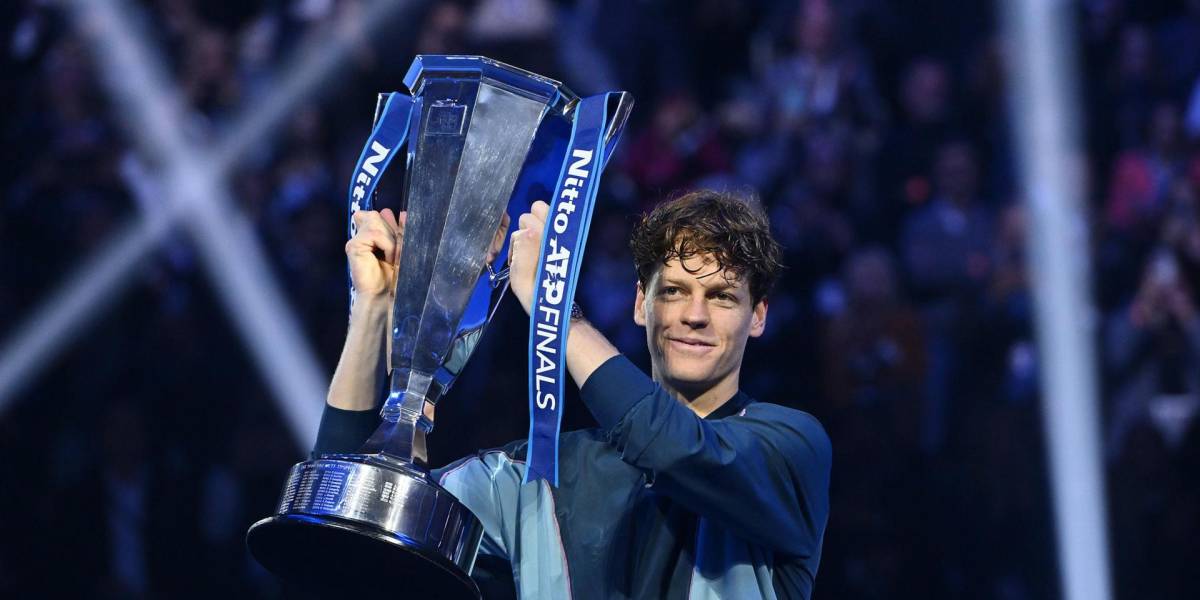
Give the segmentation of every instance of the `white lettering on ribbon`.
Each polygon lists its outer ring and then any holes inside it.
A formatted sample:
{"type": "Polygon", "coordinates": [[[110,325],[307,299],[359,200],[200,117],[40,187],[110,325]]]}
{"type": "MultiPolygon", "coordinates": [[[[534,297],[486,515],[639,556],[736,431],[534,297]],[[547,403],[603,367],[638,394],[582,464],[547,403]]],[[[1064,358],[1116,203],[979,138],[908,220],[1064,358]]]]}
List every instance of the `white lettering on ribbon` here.
{"type": "Polygon", "coordinates": [[[539,410],[552,410],[556,409],[556,397],[552,391],[543,391],[543,385],[549,390],[554,390],[557,384],[558,366],[558,350],[552,345],[559,339],[559,329],[562,325],[561,308],[555,308],[562,303],[567,279],[570,270],[571,250],[560,244],[557,236],[565,233],[577,208],[575,201],[579,198],[580,190],[586,183],[590,173],[588,168],[593,158],[593,150],[574,149],[571,156],[574,160],[568,167],[568,177],[564,179],[551,225],[553,233],[547,240],[549,250],[543,261],[544,278],[541,284],[543,291],[536,313],[538,322],[535,327],[536,342],[535,351],[538,364],[534,377],[536,397],[535,403],[539,410]]]}
{"type": "MultiPolygon", "coordinates": [[[[382,162],[390,153],[391,149],[382,145],[378,140],[373,140],[371,146],[372,154],[365,159],[355,179],[355,186],[352,192],[353,202],[351,206],[351,212],[357,212],[360,207],[359,203],[365,196],[367,187],[379,173],[378,163],[382,162]]],[[[352,220],[351,225],[352,235],[358,231],[352,220]]]]}

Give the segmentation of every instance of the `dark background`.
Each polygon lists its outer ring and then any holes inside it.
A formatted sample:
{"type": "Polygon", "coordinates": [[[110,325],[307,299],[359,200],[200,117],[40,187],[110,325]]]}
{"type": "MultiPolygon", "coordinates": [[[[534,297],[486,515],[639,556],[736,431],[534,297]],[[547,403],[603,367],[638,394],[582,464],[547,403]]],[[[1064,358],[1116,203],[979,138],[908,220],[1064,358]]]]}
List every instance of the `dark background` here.
{"type": "MultiPolygon", "coordinates": [[[[580,294],[589,317],[623,350],[648,367],[643,333],[631,322],[634,274],[626,243],[634,218],[660,200],[691,187],[714,187],[757,196],[771,215],[790,267],[771,301],[768,333],[749,346],[741,382],[755,397],[813,412],[833,439],[832,509],[814,598],[973,598],[1019,600],[1058,597],[1058,572],[1040,413],[1039,369],[1023,243],[1028,222],[1016,190],[1005,64],[1008,52],[989,3],[932,0],[772,1],[427,1],[354,50],[350,64],[232,176],[236,199],[269,250],[274,270],[327,372],[332,375],[345,333],[344,190],[369,126],[376,91],[398,89],[415,53],[480,53],[565,81],[582,94],[622,88],[637,96],[634,117],[601,187],[580,294]]],[[[302,459],[186,235],[180,230],[138,267],[131,285],[106,303],[0,417],[0,597],[43,596],[54,590],[92,598],[276,596],[279,586],[243,552],[245,528],[271,510],[289,465],[302,459]]],[[[1200,433],[1191,421],[1200,398],[1200,326],[1194,304],[1200,277],[1200,1],[1085,0],[1072,2],[1086,143],[1085,166],[1112,568],[1118,599],[1200,598],[1200,433]]],[[[140,210],[118,168],[134,145],[117,118],[76,25],[45,1],[21,0],[4,4],[0,177],[0,339],[8,338],[81,262],[140,210]]],[[[271,90],[271,74],[307,34],[362,6],[351,0],[229,2],[149,0],[133,4],[195,117],[187,126],[215,131],[271,90]]],[[[523,347],[528,322],[509,301],[440,414],[431,442],[434,465],[521,437],[527,425],[523,347]]],[[[588,427],[591,417],[570,397],[564,426],[588,427]]],[[[394,201],[399,182],[385,182],[385,203],[394,201]]]]}

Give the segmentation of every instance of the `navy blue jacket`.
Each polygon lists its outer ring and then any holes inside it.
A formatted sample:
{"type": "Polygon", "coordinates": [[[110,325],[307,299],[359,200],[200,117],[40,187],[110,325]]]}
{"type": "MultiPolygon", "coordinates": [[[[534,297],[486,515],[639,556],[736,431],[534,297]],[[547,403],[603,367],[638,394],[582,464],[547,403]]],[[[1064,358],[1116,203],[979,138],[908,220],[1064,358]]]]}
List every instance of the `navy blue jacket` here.
{"type": "MultiPolygon", "coordinates": [[[[559,488],[537,481],[523,486],[525,440],[462,459],[432,473],[437,480],[480,518],[485,528],[480,564],[507,558],[519,598],[810,598],[827,520],[831,449],[829,439],[816,419],[807,413],[753,400],[741,392],[703,419],[667,393],[623,356],[616,356],[592,374],[580,394],[601,427],[565,433],[561,438],[559,488]]],[[[323,420],[317,451],[353,451],[379,422],[377,417],[329,408],[323,420]]]]}

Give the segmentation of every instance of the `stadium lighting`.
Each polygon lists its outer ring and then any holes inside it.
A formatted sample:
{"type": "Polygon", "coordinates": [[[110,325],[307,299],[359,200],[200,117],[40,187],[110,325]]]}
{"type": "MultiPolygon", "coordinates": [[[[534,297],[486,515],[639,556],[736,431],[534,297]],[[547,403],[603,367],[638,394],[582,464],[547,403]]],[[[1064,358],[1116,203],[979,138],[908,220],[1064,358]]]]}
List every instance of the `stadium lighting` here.
{"type": "Polygon", "coordinates": [[[1027,242],[1041,370],[1043,417],[1051,478],[1062,595],[1066,600],[1108,600],[1111,596],[1098,412],[1096,374],[1092,330],[1094,310],[1089,295],[1087,221],[1083,203],[1082,148],[1077,121],[1083,110],[1077,99],[1078,84],[1073,76],[1078,68],[1072,52],[1071,3],[1041,0],[1020,0],[1001,4],[1011,58],[1008,81],[1024,195],[1031,226],[1027,242]]]}
{"type": "Polygon", "coordinates": [[[233,120],[234,126],[212,147],[187,136],[190,117],[177,87],[171,85],[164,66],[128,7],[114,0],[71,0],[65,3],[81,32],[93,48],[103,82],[113,99],[117,113],[148,163],[163,165],[155,175],[125,176],[144,213],[121,230],[97,255],[71,276],[0,348],[0,412],[4,409],[52,357],[128,281],[133,269],[179,224],[190,233],[225,308],[252,355],[299,447],[311,447],[328,383],[276,281],[251,226],[235,206],[225,181],[231,167],[276,130],[296,106],[314,96],[345,62],[355,41],[375,33],[413,3],[377,0],[358,13],[343,14],[330,29],[310,38],[267,99],[256,98],[233,120]],[[150,197],[144,179],[151,177],[160,192],[150,197]]]}

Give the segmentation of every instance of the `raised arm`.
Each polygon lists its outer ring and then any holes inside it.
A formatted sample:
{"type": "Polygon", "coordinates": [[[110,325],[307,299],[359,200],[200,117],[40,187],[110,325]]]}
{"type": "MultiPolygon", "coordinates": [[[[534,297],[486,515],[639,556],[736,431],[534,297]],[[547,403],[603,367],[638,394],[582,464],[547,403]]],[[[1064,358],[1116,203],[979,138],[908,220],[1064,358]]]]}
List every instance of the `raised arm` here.
{"type": "MultiPolygon", "coordinates": [[[[512,234],[510,255],[511,261],[511,289],[528,315],[533,299],[533,280],[536,270],[545,223],[549,207],[544,201],[533,202],[530,212],[520,216],[517,229],[512,234]]],[[[597,330],[585,321],[573,321],[570,326],[567,340],[566,357],[567,367],[573,380],[581,387],[596,369],[607,360],[618,354],[617,349],[597,330]]]]}
{"type": "MultiPolygon", "coordinates": [[[[331,383],[317,441],[312,454],[355,452],[381,423],[377,412],[386,392],[387,373],[386,359],[390,351],[390,322],[407,215],[404,211],[396,215],[386,208],[381,211],[358,211],[353,215],[356,233],[345,247],[355,294],[346,341],[331,383]]],[[[509,222],[505,214],[488,251],[487,262],[493,261],[502,248],[509,222]]],[[[432,405],[426,405],[427,415],[432,418],[432,405]]]]}
{"type": "Polygon", "coordinates": [[[314,453],[351,452],[357,450],[379,423],[377,412],[386,378],[387,334],[397,267],[402,246],[405,213],[401,212],[398,218],[387,208],[382,211],[359,211],[353,214],[357,232],[345,247],[355,293],[345,344],[331,383],[314,453]]]}

